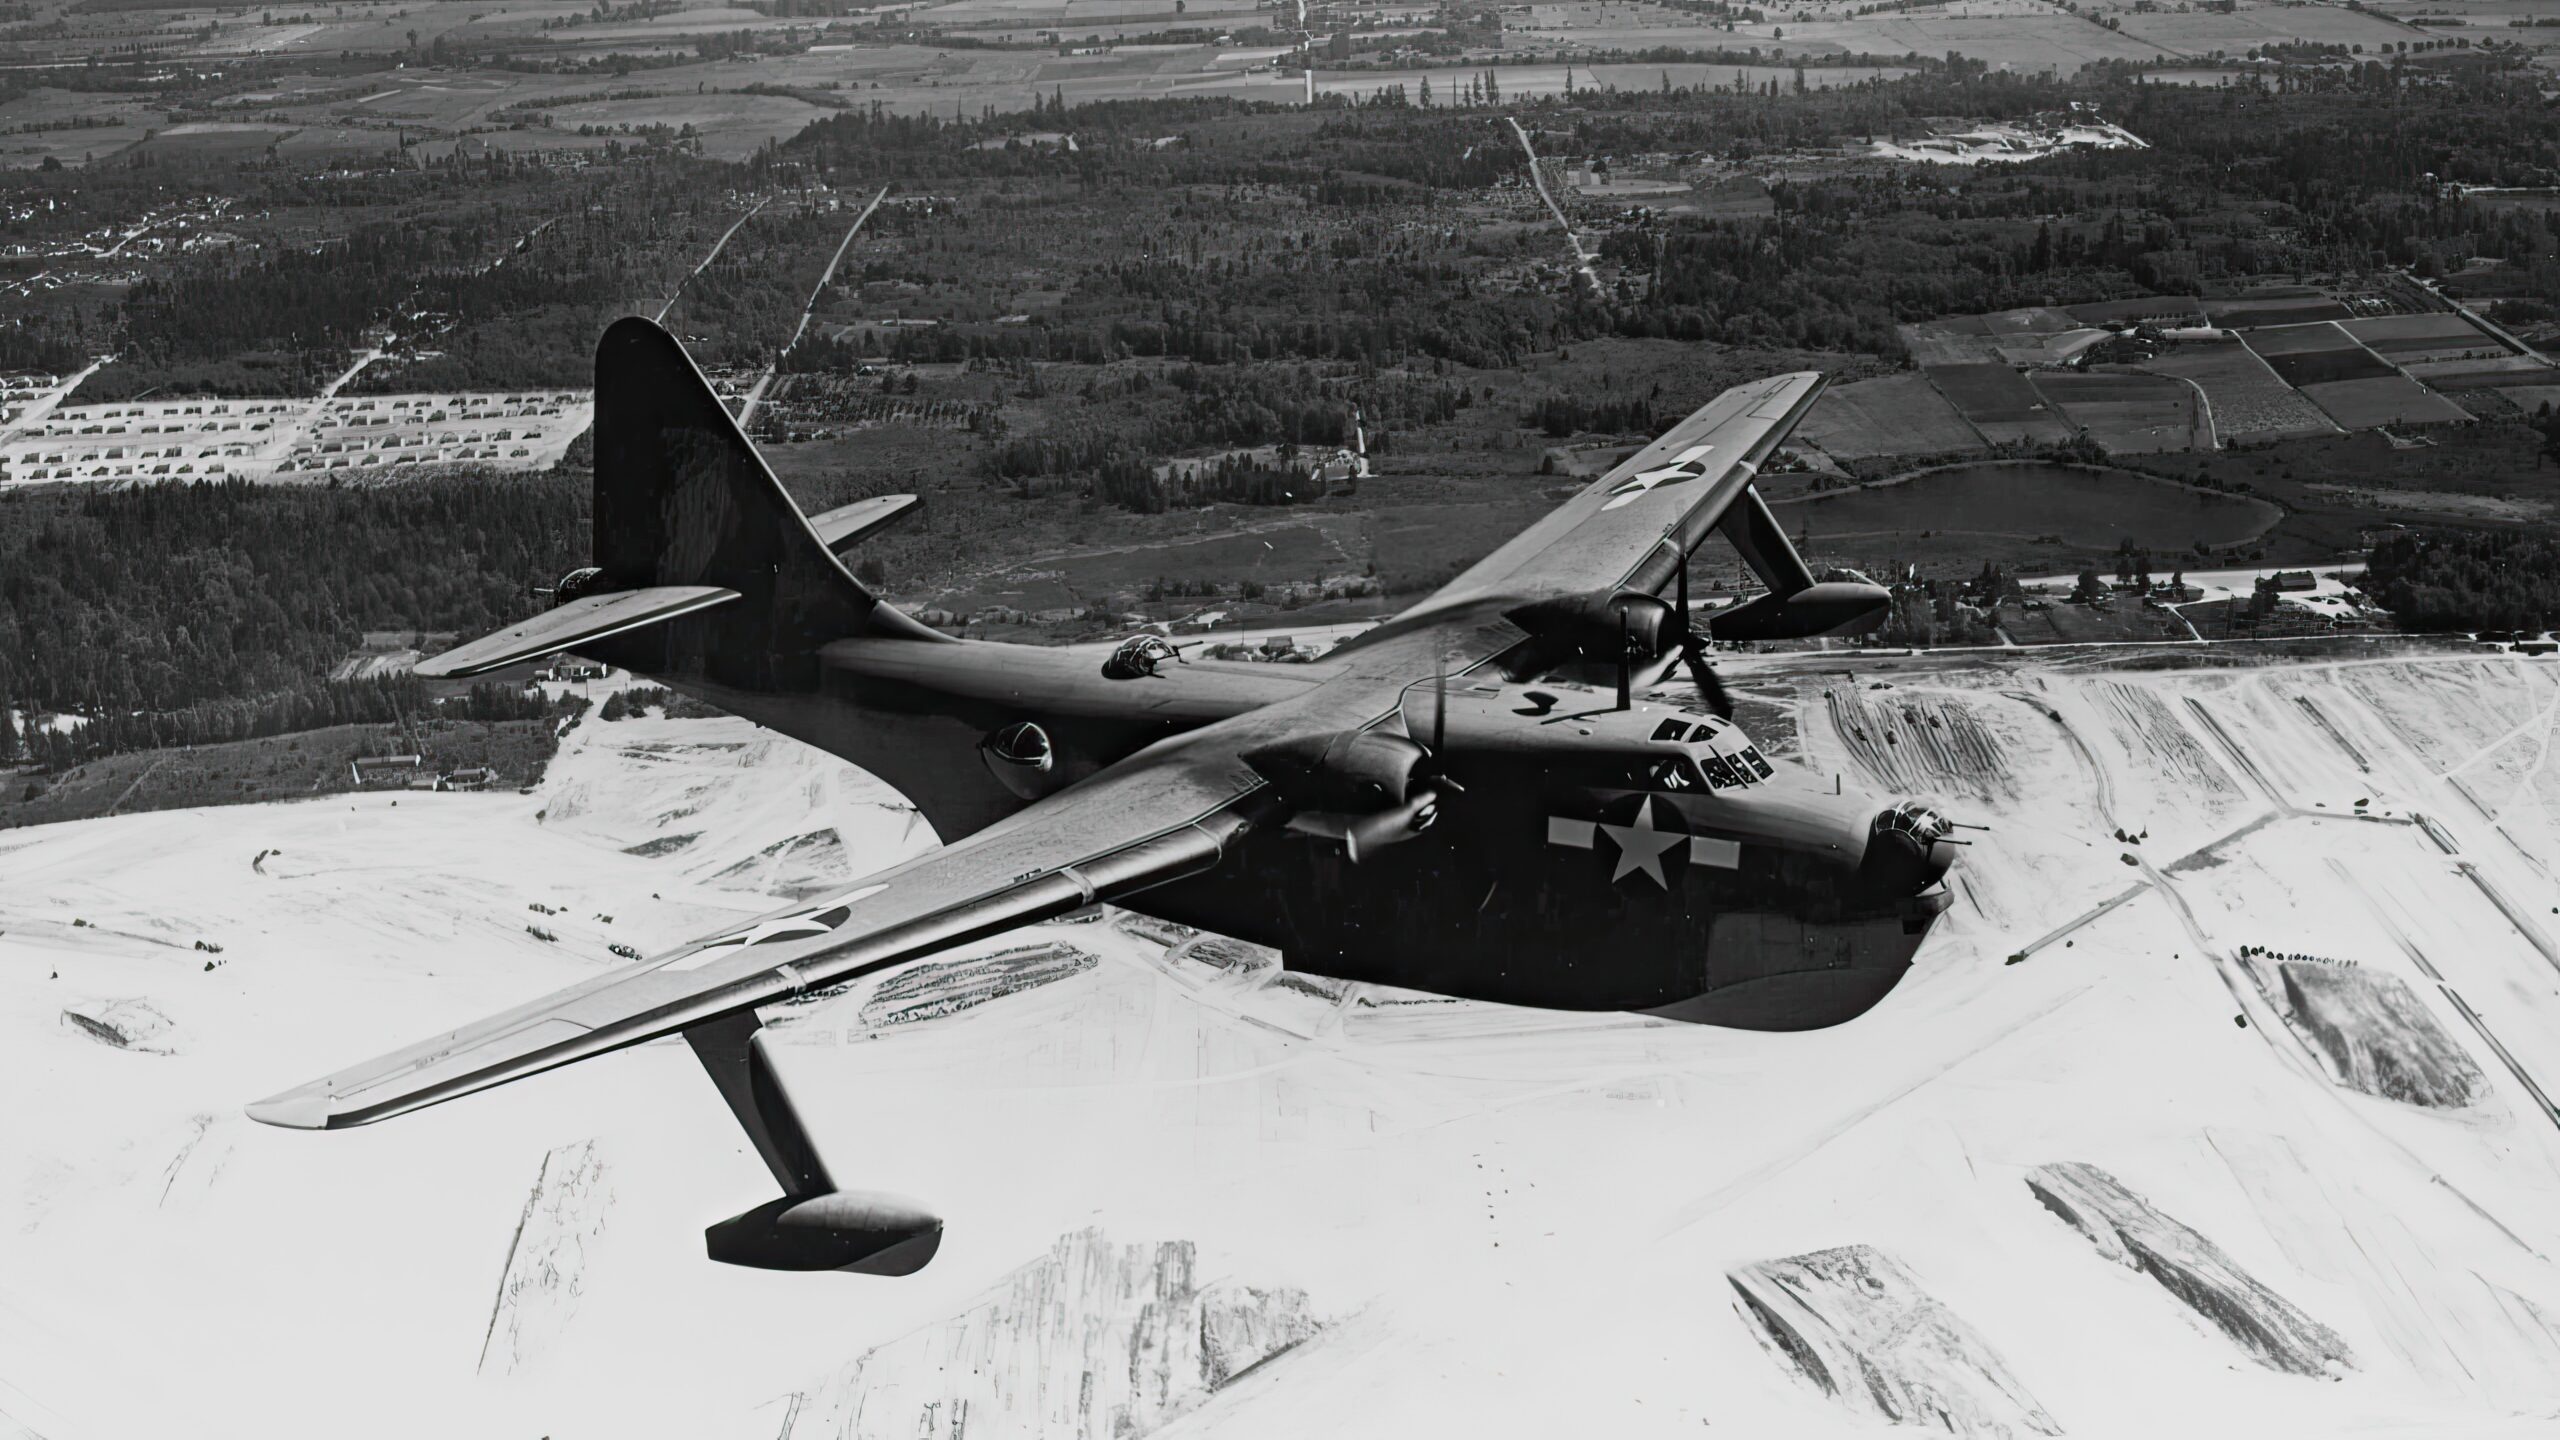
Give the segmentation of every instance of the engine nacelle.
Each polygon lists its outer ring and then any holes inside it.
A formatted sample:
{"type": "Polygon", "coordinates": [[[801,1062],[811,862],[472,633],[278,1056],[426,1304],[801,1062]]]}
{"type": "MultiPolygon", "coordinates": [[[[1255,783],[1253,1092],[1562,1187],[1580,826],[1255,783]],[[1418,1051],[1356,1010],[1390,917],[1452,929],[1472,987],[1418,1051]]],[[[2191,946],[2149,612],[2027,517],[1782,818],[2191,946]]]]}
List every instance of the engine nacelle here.
{"type": "Polygon", "coordinates": [[[1406,736],[1374,730],[1333,732],[1302,737],[1246,753],[1242,758],[1297,810],[1362,814],[1402,806],[1417,794],[1416,773],[1428,755],[1422,746],[1406,736]]]}
{"type": "Polygon", "coordinates": [[[1352,861],[1426,831],[1437,819],[1438,791],[1420,772],[1429,752],[1405,735],[1370,730],[1333,732],[1287,741],[1242,756],[1296,812],[1286,828],[1292,833],[1338,844],[1352,861]]]}
{"type": "Polygon", "coordinates": [[[944,1222],[912,1201],[888,1194],[856,1191],[828,1193],[800,1199],[785,1196],[710,1227],[704,1232],[708,1254],[716,1262],[776,1271],[831,1271],[892,1276],[914,1274],[937,1254],[944,1222]]]}
{"type": "Polygon", "coordinates": [[[1505,616],[1530,634],[1537,654],[1531,673],[1572,658],[1614,663],[1624,654],[1646,659],[1657,658],[1679,645],[1686,623],[1674,605],[1657,596],[1631,591],[1586,593],[1542,600],[1508,611],[1505,616]]]}
{"type": "Polygon", "coordinates": [[[1286,828],[1291,833],[1338,843],[1349,861],[1358,865],[1371,853],[1422,834],[1437,821],[1439,797],[1426,787],[1400,805],[1364,814],[1332,812],[1306,812],[1291,818],[1286,828]]]}

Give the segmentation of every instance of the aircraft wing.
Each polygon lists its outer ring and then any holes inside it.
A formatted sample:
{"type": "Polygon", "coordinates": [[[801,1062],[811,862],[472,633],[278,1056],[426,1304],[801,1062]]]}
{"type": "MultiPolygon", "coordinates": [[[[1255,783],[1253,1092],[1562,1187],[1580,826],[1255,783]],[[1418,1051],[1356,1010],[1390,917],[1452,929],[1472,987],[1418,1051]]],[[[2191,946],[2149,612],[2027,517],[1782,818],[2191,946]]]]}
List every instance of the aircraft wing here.
{"type": "Polygon", "coordinates": [[[595,595],[573,600],[518,624],[419,662],[415,671],[424,678],[464,678],[545,656],[740,599],[738,591],[712,586],[667,586],[595,595]]]}
{"type": "Polygon", "coordinates": [[[1425,605],[1429,610],[1494,594],[1528,597],[1613,587],[1658,593],[1685,555],[1721,523],[1771,590],[1789,594],[1813,582],[1750,486],[1759,465],[1809,410],[1825,385],[1820,372],[1796,372],[1749,383],[1726,391],[1454,580],[1425,605]]]}
{"type": "Polygon", "coordinates": [[[322,1130],[364,1124],[834,985],[965,942],[1205,870],[1253,823],[1265,801],[1258,777],[1222,747],[1192,743],[1206,731],[1164,742],[983,832],[858,882],[833,895],[721,930],[668,953],[625,966],[501,1014],[250,1105],[251,1118],[279,1126],[322,1130]]]}

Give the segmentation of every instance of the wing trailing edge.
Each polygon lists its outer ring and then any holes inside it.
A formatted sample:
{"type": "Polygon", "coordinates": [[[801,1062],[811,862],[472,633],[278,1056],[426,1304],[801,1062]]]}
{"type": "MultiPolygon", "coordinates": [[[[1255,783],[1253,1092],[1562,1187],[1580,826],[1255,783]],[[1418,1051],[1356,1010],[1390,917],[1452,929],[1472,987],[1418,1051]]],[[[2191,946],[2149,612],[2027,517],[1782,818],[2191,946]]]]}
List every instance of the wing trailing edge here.
{"type": "Polygon", "coordinates": [[[705,584],[652,587],[577,598],[520,624],[470,642],[420,663],[415,671],[429,679],[465,678],[568,650],[736,601],[741,595],[735,590],[705,584]]]}
{"type": "Polygon", "coordinates": [[[1178,761],[1101,776],[1012,822],[867,878],[845,892],[738,926],[247,1106],[250,1118],[288,1129],[334,1129],[365,1124],[828,988],[977,939],[1205,871],[1262,815],[1257,798],[1178,761]],[[1115,831],[1125,837],[1096,847],[1091,839],[1115,831]]]}

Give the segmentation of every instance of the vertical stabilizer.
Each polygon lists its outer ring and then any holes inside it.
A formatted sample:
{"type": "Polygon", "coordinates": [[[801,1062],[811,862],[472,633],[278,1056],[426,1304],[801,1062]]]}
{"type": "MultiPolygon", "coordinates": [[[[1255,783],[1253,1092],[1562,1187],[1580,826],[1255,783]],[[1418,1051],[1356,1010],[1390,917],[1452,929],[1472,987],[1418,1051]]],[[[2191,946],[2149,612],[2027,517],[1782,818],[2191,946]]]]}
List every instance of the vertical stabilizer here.
{"type": "Polygon", "coordinates": [[[817,647],[855,634],[887,632],[928,641],[944,637],[881,604],[843,567],[777,481],[677,340],[648,318],[626,317],[606,329],[596,352],[593,556],[602,589],[709,585],[739,593],[739,602],[608,642],[595,657],[679,683],[694,678],[747,693],[806,690],[815,680],[817,647]]]}

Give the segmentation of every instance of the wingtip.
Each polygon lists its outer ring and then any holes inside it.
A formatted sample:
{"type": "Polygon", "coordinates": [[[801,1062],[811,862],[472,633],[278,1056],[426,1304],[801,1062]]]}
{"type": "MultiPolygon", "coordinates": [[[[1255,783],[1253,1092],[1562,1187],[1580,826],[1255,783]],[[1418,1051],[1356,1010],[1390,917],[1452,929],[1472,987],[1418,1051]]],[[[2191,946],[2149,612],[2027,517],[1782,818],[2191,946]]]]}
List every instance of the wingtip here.
{"type": "Polygon", "coordinates": [[[332,1102],[326,1094],[306,1089],[287,1092],[246,1105],[245,1110],[251,1120],[275,1127],[305,1130],[320,1130],[332,1128],[332,1102]]]}

